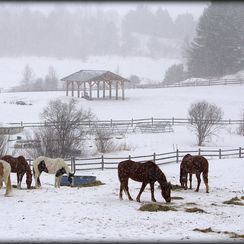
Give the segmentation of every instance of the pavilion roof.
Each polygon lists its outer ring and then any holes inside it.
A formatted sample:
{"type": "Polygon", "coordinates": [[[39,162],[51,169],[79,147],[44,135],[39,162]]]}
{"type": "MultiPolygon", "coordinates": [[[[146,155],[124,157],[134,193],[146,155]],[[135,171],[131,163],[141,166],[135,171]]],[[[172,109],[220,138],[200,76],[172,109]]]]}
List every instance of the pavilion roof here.
{"type": "Polygon", "coordinates": [[[61,81],[76,81],[81,82],[98,81],[124,81],[129,82],[131,81],[118,75],[109,71],[103,70],[81,70],[79,71],[74,73],[61,79],[61,81]]]}

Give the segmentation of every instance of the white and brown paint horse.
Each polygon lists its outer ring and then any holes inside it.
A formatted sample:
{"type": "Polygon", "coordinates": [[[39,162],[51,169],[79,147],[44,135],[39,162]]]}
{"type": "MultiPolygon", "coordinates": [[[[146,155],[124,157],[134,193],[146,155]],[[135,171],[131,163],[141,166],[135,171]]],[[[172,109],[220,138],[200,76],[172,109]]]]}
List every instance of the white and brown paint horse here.
{"type": "Polygon", "coordinates": [[[12,192],[12,188],[10,176],[11,171],[11,167],[9,163],[3,160],[0,160],[0,190],[2,187],[4,181],[6,188],[5,196],[11,196],[12,192]]]}
{"type": "Polygon", "coordinates": [[[35,182],[35,186],[38,187],[41,185],[39,177],[41,173],[38,167],[41,164],[45,164],[45,167],[48,169],[43,171],[50,174],[55,174],[55,187],[60,187],[61,178],[63,174],[67,174],[68,176],[68,180],[70,183],[71,185],[72,181],[72,177],[74,176],[74,173],[71,173],[71,169],[70,168],[65,162],[62,158],[51,158],[43,156],[40,156],[33,161],[33,166],[35,182]]]}

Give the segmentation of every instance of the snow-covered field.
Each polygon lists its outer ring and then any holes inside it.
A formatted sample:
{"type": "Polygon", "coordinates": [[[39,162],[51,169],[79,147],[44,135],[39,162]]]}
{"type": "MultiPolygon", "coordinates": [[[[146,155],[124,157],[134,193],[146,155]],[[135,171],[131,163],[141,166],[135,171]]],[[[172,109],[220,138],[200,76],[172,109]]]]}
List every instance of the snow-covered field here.
{"type": "MultiPolygon", "coordinates": [[[[244,206],[228,205],[221,203],[232,198],[244,196],[244,159],[209,160],[210,167],[209,176],[210,194],[205,193],[203,181],[197,194],[194,190],[172,191],[172,197],[183,197],[179,200],[174,199],[170,205],[177,208],[178,212],[142,212],[138,210],[141,204],[150,202],[150,191],[148,186],[141,197],[142,203],[131,202],[124,195],[124,200],[120,201],[118,197],[119,183],[116,170],[92,171],[87,171],[82,175],[93,175],[106,184],[96,187],[78,188],[62,187],[58,189],[54,189],[54,176],[43,173],[41,177],[42,189],[23,190],[13,189],[13,197],[5,198],[4,194],[5,188],[0,190],[0,210],[1,214],[0,229],[0,240],[57,241],[176,241],[184,240],[189,241],[240,241],[240,239],[231,239],[229,234],[219,233],[203,233],[192,230],[196,228],[203,229],[210,227],[215,231],[228,231],[244,235],[244,206]],[[184,210],[189,207],[199,207],[207,213],[188,213],[184,210]],[[197,205],[188,205],[193,202],[197,205]]],[[[158,89],[136,89],[126,90],[126,101],[107,101],[89,101],[79,98],[79,103],[85,108],[89,108],[101,119],[122,119],[160,117],[179,117],[186,118],[188,109],[191,103],[204,99],[219,106],[224,110],[224,119],[240,119],[241,112],[244,107],[243,95],[244,91],[244,86],[234,85],[232,86],[172,88],[158,89]]],[[[64,92],[49,92],[47,93],[1,93],[0,98],[1,122],[5,123],[14,122],[39,122],[39,114],[50,99],[60,98],[68,100],[64,92]],[[24,106],[10,103],[17,100],[23,100],[33,104],[24,106]]],[[[137,134],[127,135],[125,139],[130,151],[113,152],[115,156],[129,154],[142,155],[172,151],[173,146],[183,149],[197,148],[195,136],[185,127],[175,127],[173,133],[157,134],[137,134]]],[[[206,148],[237,148],[244,145],[244,138],[236,134],[234,125],[221,130],[217,136],[206,142],[206,148]]],[[[179,164],[173,163],[160,166],[172,184],[179,184],[179,164]]],[[[129,181],[131,195],[135,198],[140,188],[140,183],[129,181]]],[[[160,194],[156,183],[155,196],[159,203],[165,203],[160,194]]],[[[16,185],[16,175],[12,174],[12,183],[16,185]]],[[[195,175],[193,177],[193,187],[196,187],[195,175]]],[[[23,187],[27,187],[24,182],[23,187]]]]}

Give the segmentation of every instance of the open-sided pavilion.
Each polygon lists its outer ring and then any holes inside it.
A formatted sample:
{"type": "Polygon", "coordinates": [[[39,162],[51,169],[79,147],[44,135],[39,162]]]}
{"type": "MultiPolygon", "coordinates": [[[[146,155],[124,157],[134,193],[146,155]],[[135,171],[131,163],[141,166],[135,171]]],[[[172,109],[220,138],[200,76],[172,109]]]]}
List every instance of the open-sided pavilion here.
{"type": "Polygon", "coordinates": [[[102,99],[107,99],[107,98],[111,99],[114,97],[117,101],[119,98],[119,87],[121,90],[121,97],[124,101],[125,97],[125,82],[130,82],[129,80],[109,71],[103,70],[81,70],[61,79],[61,81],[65,81],[66,85],[66,95],[68,97],[70,89],[72,97],[76,96],[75,95],[75,89],[77,92],[77,97],[82,97],[87,98],[85,99],[92,100],[93,98],[102,99]],[[112,89],[115,88],[115,96],[112,96],[112,89]],[[93,97],[94,94],[91,92],[95,90],[97,95],[93,97]],[[106,89],[109,92],[106,96],[106,89]],[[81,91],[83,91],[83,95],[81,96],[81,91]],[[102,91],[102,94],[99,92],[102,91]]]}

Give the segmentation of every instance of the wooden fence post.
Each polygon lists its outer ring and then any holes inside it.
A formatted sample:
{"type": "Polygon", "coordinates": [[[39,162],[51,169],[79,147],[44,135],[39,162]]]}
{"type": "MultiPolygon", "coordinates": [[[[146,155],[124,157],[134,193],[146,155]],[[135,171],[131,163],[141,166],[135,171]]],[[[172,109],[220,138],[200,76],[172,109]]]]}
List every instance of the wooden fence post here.
{"type": "Polygon", "coordinates": [[[73,157],[71,157],[71,170],[74,174],[75,170],[75,158],[73,157]]]}
{"type": "Polygon", "coordinates": [[[179,163],[179,150],[177,148],[176,153],[176,163],[179,163]]]}
{"type": "Polygon", "coordinates": [[[198,155],[201,155],[201,149],[199,147],[198,151],[198,155]]]}
{"type": "Polygon", "coordinates": [[[153,116],[151,119],[152,124],[153,126],[153,116]]]}
{"type": "Polygon", "coordinates": [[[239,157],[240,159],[242,155],[240,154],[242,154],[241,149],[241,147],[239,147],[239,157]]]}
{"type": "Polygon", "coordinates": [[[101,159],[101,169],[104,170],[104,156],[102,154],[101,159]]]}
{"type": "Polygon", "coordinates": [[[219,149],[219,159],[221,159],[221,149],[219,149]]]}
{"type": "Polygon", "coordinates": [[[131,125],[133,128],[133,117],[131,120],[131,125]]]}
{"type": "Polygon", "coordinates": [[[129,155],[129,160],[131,160],[131,155],[129,155]]]}
{"type": "Polygon", "coordinates": [[[172,119],[172,125],[174,125],[174,116],[172,119]]]}
{"type": "Polygon", "coordinates": [[[112,128],[113,125],[112,118],[110,121],[110,125],[112,128]]]}
{"type": "Polygon", "coordinates": [[[154,151],[153,156],[153,162],[156,163],[156,153],[154,151]]]}

